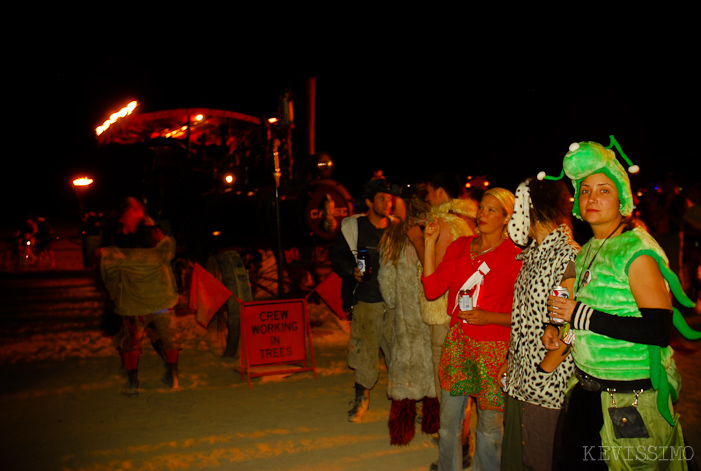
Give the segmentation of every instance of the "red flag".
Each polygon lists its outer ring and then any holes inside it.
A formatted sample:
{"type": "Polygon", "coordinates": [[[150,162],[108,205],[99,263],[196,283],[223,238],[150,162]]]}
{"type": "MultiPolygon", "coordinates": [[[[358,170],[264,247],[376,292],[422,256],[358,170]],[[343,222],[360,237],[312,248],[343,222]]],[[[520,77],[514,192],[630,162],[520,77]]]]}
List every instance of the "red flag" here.
{"type": "Polygon", "coordinates": [[[342,280],[336,273],[332,272],[316,287],[316,291],[324,301],[337,315],[340,319],[345,319],[347,315],[343,309],[343,302],[342,304],[341,290],[342,280]]]}
{"type": "Polygon", "coordinates": [[[189,305],[190,309],[196,309],[196,321],[205,328],[206,328],[214,315],[233,293],[202,267],[199,264],[195,263],[192,276],[189,305]]]}

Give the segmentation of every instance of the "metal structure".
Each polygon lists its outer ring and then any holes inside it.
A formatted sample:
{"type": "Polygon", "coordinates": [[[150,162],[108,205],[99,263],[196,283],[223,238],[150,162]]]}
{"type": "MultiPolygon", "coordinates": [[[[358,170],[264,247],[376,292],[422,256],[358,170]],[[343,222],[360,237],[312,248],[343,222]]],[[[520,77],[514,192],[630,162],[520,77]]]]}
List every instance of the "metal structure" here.
{"type": "MultiPolygon", "coordinates": [[[[277,298],[283,298],[283,267],[288,273],[303,265],[314,264],[318,248],[331,245],[339,234],[341,220],[352,213],[352,199],[344,187],[329,177],[334,167],[331,158],[326,153],[296,160],[292,145],[293,114],[289,94],[281,96],[277,119],[269,120],[224,110],[195,108],[139,113],[137,108],[105,125],[96,138],[101,148],[95,165],[103,171],[103,178],[97,178],[91,196],[98,194],[97,187],[103,187],[103,193],[113,197],[113,208],[124,195],[136,196],[145,199],[150,216],[169,223],[181,251],[179,256],[204,266],[224,282],[229,276],[222,276],[221,255],[234,251],[245,255],[246,250],[265,249],[275,251],[277,264],[277,298]]],[[[232,357],[237,347],[238,320],[226,302],[215,322],[224,353],[232,357]]],[[[187,273],[175,273],[186,287],[187,273]]],[[[180,263],[181,268],[186,271],[189,263],[180,263]]]]}

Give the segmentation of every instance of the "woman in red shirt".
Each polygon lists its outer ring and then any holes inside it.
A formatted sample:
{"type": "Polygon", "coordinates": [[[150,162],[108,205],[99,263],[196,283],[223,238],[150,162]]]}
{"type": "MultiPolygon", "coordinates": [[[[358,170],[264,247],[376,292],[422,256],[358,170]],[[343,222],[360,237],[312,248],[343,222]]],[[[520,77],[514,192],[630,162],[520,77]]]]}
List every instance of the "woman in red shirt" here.
{"type": "Polygon", "coordinates": [[[514,285],[522,263],[514,258],[521,251],[508,237],[506,230],[514,205],[514,194],[502,188],[493,188],[484,193],[477,212],[478,236],[457,238],[448,248],[442,263],[435,265],[435,242],[440,232],[438,224],[429,224],[424,232],[425,244],[425,260],[422,280],[427,298],[433,300],[449,290],[448,313],[451,317],[451,327],[444,344],[439,370],[441,386],[440,437],[439,467],[435,462],[432,468],[445,471],[462,469],[462,453],[461,438],[465,407],[470,397],[475,397],[479,409],[473,470],[499,470],[503,424],[504,397],[497,371],[505,363],[509,339],[514,285]],[[458,297],[460,290],[468,290],[473,304],[472,310],[460,311],[458,297]]]}

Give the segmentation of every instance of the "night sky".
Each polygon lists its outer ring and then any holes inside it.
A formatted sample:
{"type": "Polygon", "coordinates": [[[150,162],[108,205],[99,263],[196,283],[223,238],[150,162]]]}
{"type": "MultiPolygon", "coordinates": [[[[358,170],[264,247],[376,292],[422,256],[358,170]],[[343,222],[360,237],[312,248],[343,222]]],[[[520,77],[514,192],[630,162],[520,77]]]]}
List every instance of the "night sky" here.
{"type": "Polygon", "coordinates": [[[329,152],[336,164],[335,178],[344,183],[355,197],[373,170],[382,169],[390,181],[444,169],[462,175],[487,175],[492,185],[514,189],[520,180],[541,170],[557,175],[570,142],[592,139],[607,146],[609,134],[614,134],[628,156],[643,169],[632,184],[643,187],[661,179],[667,172],[675,172],[689,182],[698,180],[699,79],[687,53],[692,47],[652,56],[643,44],[640,50],[622,49],[561,54],[518,44],[502,51],[475,53],[460,45],[433,47],[428,43],[355,45],[349,41],[343,48],[325,49],[319,44],[287,53],[283,46],[246,48],[238,53],[232,45],[192,49],[168,56],[112,45],[101,52],[62,45],[17,58],[17,67],[10,67],[14,131],[6,137],[3,180],[4,201],[13,201],[9,214],[40,213],[59,219],[75,217],[77,202],[70,183],[84,161],[91,159],[96,147],[93,129],[111,114],[135,98],[142,112],[188,107],[218,108],[257,116],[273,114],[280,94],[287,88],[299,95],[306,76],[317,77],[316,150],[329,152]]]}

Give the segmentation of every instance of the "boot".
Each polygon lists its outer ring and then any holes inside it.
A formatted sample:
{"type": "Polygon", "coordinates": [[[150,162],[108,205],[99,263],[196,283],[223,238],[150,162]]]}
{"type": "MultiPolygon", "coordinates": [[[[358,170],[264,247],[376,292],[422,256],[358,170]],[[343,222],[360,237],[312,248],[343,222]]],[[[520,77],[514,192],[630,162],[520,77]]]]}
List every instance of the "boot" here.
{"type": "Polygon", "coordinates": [[[472,464],[472,457],[470,454],[470,438],[468,437],[466,442],[462,447],[462,454],[463,468],[461,469],[465,470],[470,468],[472,464]]]}
{"type": "Polygon", "coordinates": [[[127,381],[121,391],[122,394],[128,397],[134,397],[138,396],[138,370],[134,369],[132,370],[127,370],[127,381]]]}
{"type": "Polygon", "coordinates": [[[161,378],[162,382],[169,386],[172,389],[176,389],[179,387],[178,372],[178,363],[166,363],[166,370],[161,378]]]}
{"type": "Polygon", "coordinates": [[[351,422],[358,423],[361,421],[363,416],[369,408],[369,390],[357,383],[355,383],[356,397],[351,403],[353,405],[352,409],[348,413],[348,420],[351,422]]]}
{"type": "Polygon", "coordinates": [[[423,412],[423,416],[421,424],[421,431],[427,434],[433,434],[438,432],[439,428],[440,404],[436,398],[424,397],[422,410],[423,412]]]}
{"type": "Polygon", "coordinates": [[[404,399],[402,400],[392,400],[389,419],[390,445],[409,445],[415,434],[416,406],[416,400],[404,399]]]}

